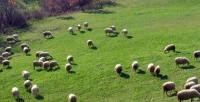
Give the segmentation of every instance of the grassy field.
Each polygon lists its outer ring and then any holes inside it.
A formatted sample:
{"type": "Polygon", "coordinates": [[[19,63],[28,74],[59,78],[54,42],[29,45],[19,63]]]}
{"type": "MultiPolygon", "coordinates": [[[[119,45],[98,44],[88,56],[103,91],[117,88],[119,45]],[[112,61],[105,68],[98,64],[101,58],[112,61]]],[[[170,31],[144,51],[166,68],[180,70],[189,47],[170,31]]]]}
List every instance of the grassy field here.
{"type": "MultiPolygon", "coordinates": [[[[115,6],[107,7],[103,9],[84,12],[79,12],[30,22],[30,27],[23,29],[16,30],[12,33],[18,33],[20,41],[15,44],[9,44],[13,46],[13,53],[9,68],[5,68],[1,65],[2,70],[0,73],[0,98],[2,102],[11,102],[15,101],[11,93],[11,89],[15,86],[19,88],[20,92],[21,101],[28,102],[34,102],[38,101],[47,102],[67,102],[68,95],[71,93],[77,94],[78,102],[177,102],[177,95],[172,93],[173,95],[169,97],[163,95],[162,84],[167,81],[171,81],[175,82],[177,90],[182,90],[187,78],[195,76],[199,78],[200,65],[199,61],[195,61],[193,57],[193,52],[200,49],[199,37],[200,27],[200,0],[115,0],[115,6]],[[58,62],[60,66],[59,68],[56,67],[49,71],[38,67],[33,71],[32,61],[36,60],[35,55],[36,51],[46,51],[52,54],[54,60],[58,62]],[[22,78],[21,74],[24,69],[31,73],[30,78],[33,84],[37,84],[40,89],[40,96],[35,99],[32,93],[26,91],[23,85],[25,80],[22,78]],[[161,66],[161,77],[156,78],[147,71],[147,67],[150,62],[161,66]],[[190,67],[175,67],[174,58],[179,56],[186,56],[190,61],[190,67]],[[105,28],[110,26],[115,24],[118,35],[113,37],[106,36],[104,32],[105,28]],[[64,67],[67,62],[66,57],[71,54],[74,58],[74,62],[71,73],[67,73],[64,67]],[[19,45],[26,42],[31,48],[30,56],[26,56],[21,50],[19,45]],[[176,52],[172,52],[165,54],[163,50],[165,46],[172,43],[176,45],[176,52]],[[85,21],[89,22],[89,28],[93,29],[89,31],[82,27],[81,32],[80,32],[74,27],[78,24],[82,25],[85,21]],[[114,70],[114,66],[119,63],[123,66],[123,75],[119,76],[114,70]],[[131,63],[136,60],[140,63],[139,67],[140,71],[134,72],[131,68],[131,63]],[[53,34],[54,38],[50,39],[43,37],[42,32],[45,30],[50,30],[53,34]],[[92,49],[88,47],[86,41],[90,39],[93,40],[96,49],[92,49]],[[124,28],[128,29],[129,33],[127,37],[122,35],[121,32],[124,28]],[[74,28],[75,34],[71,35],[67,30],[71,26],[74,28]]],[[[1,36],[4,41],[0,41],[2,45],[4,43],[6,36],[1,36]]]]}

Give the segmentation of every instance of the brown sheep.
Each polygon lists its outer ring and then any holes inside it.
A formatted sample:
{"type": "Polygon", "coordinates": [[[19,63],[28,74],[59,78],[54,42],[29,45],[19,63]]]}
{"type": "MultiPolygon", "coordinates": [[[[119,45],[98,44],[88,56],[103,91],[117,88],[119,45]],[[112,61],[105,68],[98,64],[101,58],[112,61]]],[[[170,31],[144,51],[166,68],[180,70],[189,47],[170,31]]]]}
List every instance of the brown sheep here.
{"type": "Polygon", "coordinates": [[[72,55],[68,55],[67,57],[67,61],[70,63],[72,63],[74,59],[72,55]]]}
{"type": "Polygon", "coordinates": [[[48,69],[50,64],[50,62],[49,61],[45,61],[44,63],[43,61],[43,67],[44,69],[48,69]]]}
{"type": "Polygon", "coordinates": [[[77,102],[77,98],[75,94],[69,94],[68,99],[69,102],[77,102]]]}
{"type": "Polygon", "coordinates": [[[32,50],[27,47],[24,47],[23,51],[27,56],[28,54],[28,53],[32,50]]]}
{"type": "Polygon", "coordinates": [[[134,61],[132,64],[132,69],[135,71],[138,69],[139,65],[137,61],[134,61]]]}
{"type": "Polygon", "coordinates": [[[59,67],[59,63],[58,65],[57,61],[51,61],[49,64],[50,69],[51,69],[56,66],[59,67]]]}
{"type": "Polygon", "coordinates": [[[23,52],[24,47],[30,48],[29,47],[26,43],[22,43],[24,44],[21,44],[21,49],[23,52]]]}
{"type": "Polygon", "coordinates": [[[43,31],[43,36],[46,38],[47,35],[49,38],[49,36],[53,38],[52,33],[49,31],[45,31],[44,33],[43,31]]]}
{"type": "Polygon", "coordinates": [[[197,90],[193,89],[184,89],[186,90],[182,90],[177,93],[177,95],[179,102],[182,102],[180,101],[191,99],[191,102],[193,102],[193,98],[194,98],[198,97],[200,100],[200,94],[197,90]]]}
{"type": "Polygon", "coordinates": [[[87,23],[89,22],[84,22],[83,25],[86,29],[87,28],[89,24],[87,23]]]}
{"type": "Polygon", "coordinates": [[[190,64],[189,60],[185,57],[176,57],[175,60],[176,67],[177,65],[179,68],[179,64],[184,64],[182,65],[187,64],[189,67],[189,62],[190,64]]]}
{"type": "Polygon", "coordinates": [[[187,79],[186,83],[193,81],[194,82],[197,84],[198,84],[198,80],[197,77],[191,77],[187,79]]]}
{"type": "Polygon", "coordinates": [[[8,36],[7,38],[7,42],[12,42],[13,41],[17,42],[17,40],[12,36],[8,36]]]}
{"type": "Polygon", "coordinates": [[[76,26],[78,30],[79,32],[81,28],[81,25],[79,24],[76,26]]]}
{"type": "Polygon", "coordinates": [[[152,75],[154,72],[155,67],[153,63],[150,63],[147,68],[147,69],[152,75]]]}
{"type": "Polygon", "coordinates": [[[30,72],[26,71],[22,71],[22,77],[26,79],[24,80],[28,80],[30,75],[30,72]]]}
{"type": "Polygon", "coordinates": [[[117,73],[120,74],[121,74],[122,70],[122,65],[121,64],[117,64],[114,68],[117,73]]]}
{"type": "Polygon", "coordinates": [[[89,47],[93,47],[94,45],[92,40],[87,40],[87,44],[89,47]]]}
{"type": "Polygon", "coordinates": [[[65,69],[68,73],[72,68],[72,67],[70,63],[68,63],[65,65],[65,69]]]}
{"type": "Polygon", "coordinates": [[[168,91],[170,91],[170,95],[171,95],[171,91],[174,90],[176,93],[175,87],[175,83],[170,81],[167,82],[166,82],[162,85],[163,91],[163,96],[165,92],[168,97],[168,91]]]}
{"type": "Polygon", "coordinates": [[[106,34],[107,35],[108,34],[112,34],[110,33],[115,34],[115,31],[111,28],[105,28],[105,30],[104,30],[106,34]]]}
{"type": "Polygon", "coordinates": [[[17,87],[13,87],[11,91],[12,95],[14,96],[16,100],[19,100],[20,96],[19,98],[19,89],[17,87]]]}
{"type": "Polygon", "coordinates": [[[160,66],[156,66],[154,70],[154,73],[156,77],[158,77],[160,73],[160,66]]]}
{"type": "Polygon", "coordinates": [[[33,61],[33,67],[35,71],[35,67],[42,67],[43,66],[43,62],[41,61],[33,61]]]}
{"type": "Polygon", "coordinates": [[[29,90],[31,88],[32,84],[30,80],[25,80],[24,82],[24,86],[26,90],[29,90]]]}
{"type": "Polygon", "coordinates": [[[172,50],[174,53],[175,51],[175,45],[173,44],[169,44],[171,45],[167,45],[164,49],[164,53],[169,52],[172,50]]]}
{"type": "Polygon", "coordinates": [[[184,85],[184,89],[191,89],[189,88],[193,86],[196,85],[196,83],[192,81],[190,82],[189,82],[184,85]]]}
{"type": "Polygon", "coordinates": [[[36,59],[40,58],[39,57],[39,54],[44,51],[37,51],[36,54],[36,59]]]}
{"type": "Polygon", "coordinates": [[[193,54],[195,59],[197,60],[200,56],[200,51],[195,51],[193,54]]]}
{"type": "Polygon", "coordinates": [[[8,68],[10,64],[9,60],[3,60],[2,65],[3,63],[3,67],[7,66],[8,68]]]}
{"type": "Polygon", "coordinates": [[[11,53],[12,48],[10,46],[5,48],[5,52],[7,52],[11,53]]]}

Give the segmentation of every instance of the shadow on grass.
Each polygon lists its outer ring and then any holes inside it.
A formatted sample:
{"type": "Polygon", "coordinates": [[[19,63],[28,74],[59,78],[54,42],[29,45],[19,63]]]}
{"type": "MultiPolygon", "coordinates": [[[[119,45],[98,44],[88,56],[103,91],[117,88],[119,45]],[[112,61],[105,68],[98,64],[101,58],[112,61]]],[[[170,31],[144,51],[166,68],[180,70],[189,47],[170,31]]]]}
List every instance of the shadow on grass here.
{"type": "Polygon", "coordinates": [[[31,93],[31,88],[30,88],[26,90],[26,92],[31,93]]]}
{"type": "Polygon", "coordinates": [[[45,39],[54,39],[53,35],[52,37],[48,37],[45,39]]]}
{"type": "Polygon", "coordinates": [[[73,35],[78,35],[76,33],[72,33],[74,34],[70,34],[73,35]]]}
{"type": "Polygon", "coordinates": [[[68,17],[57,17],[57,19],[66,20],[74,20],[74,17],[70,16],[66,16],[68,17]]]}
{"type": "Polygon", "coordinates": [[[38,72],[44,71],[43,70],[41,67],[40,69],[36,69],[37,73],[38,72]]]}
{"type": "Polygon", "coordinates": [[[26,56],[30,56],[33,55],[29,53],[27,54],[26,55],[26,56]]]}
{"type": "Polygon", "coordinates": [[[175,92],[168,97],[172,97],[177,96],[177,92],[175,92]]]}
{"type": "Polygon", "coordinates": [[[138,69],[137,74],[145,74],[146,72],[140,69],[138,69]]]}
{"type": "Polygon", "coordinates": [[[129,75],[125,73],[122,72],[118,75],[121,75],[119,76],[127,79],[130,78],[130,75],[129,75]]]}
{"type": "Polygon", "coordinates": [[[92,46],[91,49],[95,50],[99,49],[95,46],[92,46]]]}
{"type": "Polygon", "coordinates": [[[0,72],[3,72],[3,69],[0,69],[0,72]]]}
{"type": "Polygon", "coordinates": [[[127,39],[132,39],[134,37],[132,36],[126,36],[127,39]]]}
{"type": "Polygon", "coordinates": [[[39,96],[35,97],[37,100],[43,100],[45,98],[41,95],[37,95],[39,96]]]}
{"type": "Polygon", "coordinates": [[[194,69],[196,67],[192,65],[188,65],[190,66],[182,66],[179,68],[184,69],[194,69]]]}
{"type": "Polygon", "coordinates": [[[92,31],[94,29],[90,28],[87,28],[87,31],[92,31]]]}
{"type": "Polygon", "coordinates": [[[159,78],[162,80],[164,80],[168,79],[168,76],[166,75],[159,74],[158,77],[159,78]]]}
{"type": "Polygon", "coordinates": [[[23,98],[19,98],[18,101],[16,98],[16,102],[24,102],[24,99],[23,98]]]}
{"type": "Polygon", "coordinates": [[[113,11],[106,10],[98,9],[94,9],[92,10],[84,11],[84,13],[95,14],[111,14],[116,12],[113,11]]]}
{"type": "Polygon", "coordinates": [[[7,69],[12,69],[12,66],[6,66],[8,67],[4,67],[7,69]]]}
{"type": "Polygon", "coordinates": [[[47,58],[44,60],[49,61],[54,59],[51,57],[47,58]]]}
{"type": "Polygon", "coordinates": [[[80,31],[81,34],[84,34],[86,32],[84,31],[80,31]]]}
{"type": "Polygon", "coordinates": [[[77,73],[74,71],[68,71],[67,73],[73,74],[77,73]]]}
{"type": "Polygon", "coordinates": [[[70,63],[71,65],[75,65],[75,66],[79,64],[72,62],[74,63],[70,63]]]}
{"type": "Polygon", "coordinates": [[[119,34],[119,32],[116,32],[113,34],[106,35],[109,37],[117,37],[119,34]]]}
{"type": "Polygon", "coordinates": [[[175,53],[182,53],[179,51],[175,51],[175,53]]]}

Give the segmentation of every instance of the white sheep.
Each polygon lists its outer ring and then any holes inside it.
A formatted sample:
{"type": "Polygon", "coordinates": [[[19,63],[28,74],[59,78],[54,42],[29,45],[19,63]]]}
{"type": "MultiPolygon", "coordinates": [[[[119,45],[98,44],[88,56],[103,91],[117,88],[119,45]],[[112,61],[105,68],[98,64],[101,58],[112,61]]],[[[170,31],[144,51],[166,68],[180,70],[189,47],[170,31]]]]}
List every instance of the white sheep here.
{"type": "Polygon", "coordinates": [[[29,47],[24,47],[23,50],[23,52],[27,55],[30,51],[32,49],[27,48],[29,47]]]}
{"type": "Polygon", "coordinates": [[[43,61],[33,61],[33,67],[35,71],[35,67],[42,67],[43,65],[43,61]]]}
{"type": "Polygon", "coordinates": [[[19,89],[17,87],[13,87],[11,91],[12,95],[14,96],[16,100],[19,100],[20,96],[19,98],[19,89]]]}
{"type": "Polygon", "coordinates": [[[184,89],[191,89],[189,88],[193,86],[196,85],[196,83],[192,81],[190,82],[189,82],[184,85],[184,89]]]}
{"type": "Polygon", "coordinates": [[[51,69],[56,66],[59,67],[59,65],[57,61],[51,61],[49,64],[50,69],[51,69]]]}
{"type": "Polygon", "coordinates": [[[173,44],[169,44],[171,45],[167,45],[164,49],[164,53],[169,52],[170,52],[171,49],[174,53],[175,51],[175,45],[173,44]]]}
{"type": "Polygon", "coordinates": [[[139,65],[137,61],[134,61],[132,64],[132,69],[135,71],[138,69],[139,65]]]}
{"type": "Polygon", "coordinates": [[[200,94],[200,84],[195,84],[197,85],[193,85],[192,87],[189,88],[192,89],[196,89],[200,94]]]}
{"type": "Polygon", "coordinates": [[[151,63],[149,64],[148,65],[147,69],[152,75],[154,72],[155,67],[153,63],[151,63]]]}
{"type": "Polygon", "coordinates": [[[174,90],[176,93],[175,87],[175,83],[171,81],[167,81],[169,82],[165,82],[162,86],[163,90],[163,95],[165,92],[168,97],[168,91],[170,91],[170,95],[171,95],[171,91],[174,90]]]}
{"type": "Polygon", "coordinates": [[[127,29],[123,29],[122,32],[123,35],[127,35],[128,34],[128,30],[127,29]]]}
{"type": "Polygon", "coordinates": [[[72,63],[74,59],[72,55],[68,55],[67,57],[67,61],[70,63],[72,63]]]}
{"type": "Polygon", "coordinates": [[[5,52],[7,52],[11,53],[12,48],[10,46],[5,48],[5,52]]]}
{"type": "Polygon", "coordinates": [[[6,40],[8,41],[6,42],[12,42],[13,41],[17,42],[17,38],[16,40],[13,36],[8,36],[6,40]]]}
{"type": "Polygon", "coordinates": [[[71,34],[74,34],[73,28],[71,27],[69,27],[68,30],[71,34]]]}
{"type": "Polygon", "coordinates": [[[47,58],[48,56],[52,58],[50,59],[53,59],[52,55],[48,52],[40,52],[39,55],[39,57],[43,57],[47,58]]]}
{"type": "Polygon", "coordinates": [[[108,34],[112,34],[110,33],[115,34],[115,31],[111,28],[105,28],[105,30],[104,30],[106,34],[107,35],[108,34]]]}
{"type": "Polygon", "coordinates": [[[198,80],[197,77],[191,77],[187,79],[186,83],[193,81],[194,82],[197,84],[198,84],[198,80]]]}
{"type": "Polygon", "coordinates": [[[72,69],[72,65],[69,63],[68,62],[65,66],[65,70],[68,72],[72,69]]]}
{"type": "Polygon", "coordinates": [[[39,87],[37,85],[33,85],[31,89],[31,91],[35,97],[38,97],[39,93],[39,87]]]}
{"type": "Polygon", "coordinates": [[[155,67],[154,72],[155,76],[158,77],[160,72],[160,66],[159,65],[155,67]]]}
{"type": "Polygon", "coordinates": [[[86,29],[87,28],[89,24],[87,23],[89,22],[84,22],[83,25],[86,29]]]}
{"type": "Polygon", "coordinates": [[[17,35],[19,34],[13,34],[12,37],[14,37],[17,41],[19,36],[17,35]]]}
{"type": "Polygon", "coordinates": [[[22,71],[22,77],[26,79],[27,81],[29,79],[30,73],[31,72],[26,71],[22,71]]]}
{"type": "Polygon", "coordinates": [[[93,41],[91,40],[87,40],[87,44],[89,47],[93,47],[94,45],[93,41]]]}
{"type": "Polygon", "coordinates": [[[68,99],[69,102],[76,102],[77,100],[77,98],[75,94],[69,94],[68,99]]]}
{"type": "Polygon", "coordinates": [[[43,34],[43,36],[46,38],[47,35],[49,38],[49,36],[53,37],[51,32],[49,31],[44,31],[43,34]]]}
{"type": "Polygon", "coordinates": [[[176,67],[177,65],[179,68],[179,64],[184,64],[182,65],[186,64],[189,65],[190,62],[189,61],[186,57],[176,57],[175,60],[176,67]]]}
{"type": "Polygon", "coordinates": [[[27,43],[22,43],[21,45],[21,49],[23,52],[24,47],[28,47],[29,49],[29,45],[25,44],[27,43]]]}
{"type": "Polygon", "coordinates": [[[116,64],[116,67],[115,65],[114,69],[119,75],[122,71],[122,69],[123,69],[121,64],[116,64]]]}
{"type": "Polygon", "coordinates": [[[24,86],[26,90],[29,90],[30,89],[32,84],[30,80],[25,80],[24,82],[24,86]]]}
{"type": "Polygon", "coordinates": [[[12,55],[8,52],[3,52],[2,55],[4,58],[8,59],[10,55],[11,56],[12,55]]]}
{"type": "Polygon", "coordinates": [[[195,59],[197,60],[200,56],[200,51],[195,51],[193,54],[195,59]]]}
{"type": "Polygon", "coordinates": [[[46,58],[44,57],[40,57],[38,61],[40,61],[44,62],[46,58]]]}
{"type": "Polygon", "coordinates": [[[81,28],[81,25],[79,24],[76,26],[78,30],[79,32],[81,28]]]}
{"type": "Polygon", "coordinates": [[[115,31],[116,29],[117,28],[113,25],[109,27],[111,28],[111,29],[115,31]]]}
{"type": "Polygon", "coordinates": [[[182,102],[180,101],[191,99],[191,102],[193,102],[193,98],[194,98],[198,97],[200,100],[200,94],[197,90],[193,89],[184,89],[186,90],[182,90],[177,93],[177,95],[179,102],[182,102]]]}
{"type": "Polygon", "coordinates": [[[4,68],[5,66],[9,67],[10,63],[10,61],[8,60],[3,60],[2,63],[4,68]]]}

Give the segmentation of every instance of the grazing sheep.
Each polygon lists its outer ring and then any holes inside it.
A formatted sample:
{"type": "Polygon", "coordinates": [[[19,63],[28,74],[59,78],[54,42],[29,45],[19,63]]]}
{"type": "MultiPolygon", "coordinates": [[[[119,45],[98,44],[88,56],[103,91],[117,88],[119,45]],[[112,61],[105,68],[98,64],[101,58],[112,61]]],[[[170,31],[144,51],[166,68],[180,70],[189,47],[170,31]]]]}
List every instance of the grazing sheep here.
{"type": "Polygon", "coordinates": [[[43,61],[43,67],[44,69],[48,69],[50,62],[49,61],[45,61],[44,63],[43,61]]]}
{"type": "Polygon", "coordinates": [[[134,61],[132,64],[132,69],[135,71],[138,69],[139,65],[137,61],[134,61]]]}
{"type": "Polygon", "coordinates": [[[184,89],[186,90],[182,90],[177,93],[177,95],[179,102],[182,102],[180,101],[191,99],[191,102],[193,102],[193,98],[194,98],[198,97],[200,100],[200,94],[197,90],[193,89],[184,89]]]}
{"type": "Polygon", "coordinates": [[[0,56],[0,65],[4,59],[5,60],[6,59],[2,56],[0,56]]]}
{"type": "Polygon", "coordinates": [[[81,28],[81,25],[79,24],[76,26],[78,30],[79,32],[81,28]]]}
{"type": "Polygon", "coordinates": [[[27,55],[30,51],[32,49],[27,48],[29,47],[24,47],[23,52],[27,55]]]}
{"type": "Polygon", "coordinates": [[[123,35],[127,35],[128,34],[128,30],[127,29],[123,29],[122,32],[123,35]]]}
{"type": "Polygon", "coordinates": [[[44,62],[46,58],[44,57],[40,57],[38,61],[40,61],[44,62]]]}
{"type": "Polygon", "coordinates": [[[7,52],[11,53],[12,48],[10,46],[5,48],[5,52],[7,52]]]}
{"type": "Polygon", "coordinates": [[[87,45],[90,47],[94,46],[93,41],[91,40],[87,40],[87,45]]]}
{"type": "Polygon", "coordinates": [[[110,26],[111,29],[115,31],[116,29],[117,28],[113,25],[114,26],[110,26]]]}
{"type": "Polygon", "coordinates": [[[148,72],[149,70],[152,75],[154,72],[155,67],[153,63],[150,63],[147,68],[148,72]]]}
{"type": "Polygon", "coordinates": [[[111,33],[114,34],[115,34],[115,31],[111,28],[105,28],[105,30],[104,30],[106,34],[106,35],[111,33]]]}
{"type": "Polygon", "coordinates": [[[11,91],[12,94],[15,98],[17,101],[20,97],[19,96],[19,89],[17,87],[13,87],[11,91]]]}
{"type": "Polygon", "coordinates": [[[170,91],[170,95],[171,95],[171,91],[174,90],[176,93],[175,87],[175,83],[170,81],[169,81],[167,82],[166,82],[162,85],[163,89],[163,95],[165,92],[167,96],[169,96],[168,93],[168,91],[170,91]]]}
{"type": "Polygon", "coordinates": [[[22,43],[24,44],[21,44],[21,48],[23,52],[24,47],[30,48],[29,47],[26,43],[22,43]]]}
{"type": "Polygon", "coordinates": [[[30,75],[30,72],[26,71],[22,71],[22,77],[26,79],[24,80],[28,80],[30,75]]]}
{"type": "Polygon", "coordinates": [[[39,87],[37,85],[33,85],[31,89],[31,92],[35,95],[33,96],[37,97],[39,93],[39,87]]]}
{"type": "Polygon", "coordinates": [[[59,63],[58,65],[57,61],[51,61],[49,64],[50,69],[51,69],[56,66],[59,67],[59,63]]]}
{"type": "Polygon", "coordinates": [[[67,57],[67,61],[70,63],[74,62],[73,61],[73,56],[72,55],[68,55],[67,57]]]}
{"type": "Polygon", "coordinates": [[[193,54],[195,59],[197,60],[200,56],[200,51],[195,51],[193,54]]]}
{"type": "Polygon", "coordinates": [[[74,34],[73,28],[71,27],[69,27],[68,30],[71,34],[74,34]]]}
{"type": "Polygon", "coordinates": [[[7,38],[7,42],[12,42],[13,41],[17,42],[17,40],[12,36],[8,36],[7,38]]]}
{"type": "Polygon", "coordinates": [[[122,65],[121,64],[117,64],[114,68],[117,73],[120,74],[122,71],[122,65]]]}
{"type": "Polygon", "coordinates": [[[8,68],[10,64],[9,60],[3,60],[2,65],[3,63],[3,67],[7,66],[8,68]]]}
{"type": "Polygon", "coordinates": [[[14,37],[17,41],[19,36],[17,35],[19,34],[13,34],[12,37],[14,37]]]}
{"type": "Polygon", "coordinates": [[[189,60],[185,57],[176,57],[175,59],[176,67],[177,65],[179,68],[179,64],[184,64],[182,65],[186,64],[189,65],[189,60]]]}
{"type": "Polygon", "coordinates": [[[69,102],[76,102],[77,100],[77,98],[75,94],[69,94],[68,99],[69,102]]]}
{"type": "Polygon", "coordinates": [[[26,90],[29,90],[30,89],[32,84],[30,80],[25,80],[24,82],[24,86],[26,90]]]}
{"type": "Polygon", "coordinates": [[[68,73],[72,68],[72,67],[70,63],[68,63],[65,65],[65,69],[68,73]]]}
{"type": "Polygon", "coordinates": [[[39,54],[44,51],[37,51],[36,54],[36,59],[39,58],[39,54]]]}
{"type": "Polygon", "coordinates": [[[198,80],[197,77],[190,77],[192,78],[188,78],[186,82],[187,83],[192,81],[196,83],[197,84],[198,84],[198,80]]]}
{"type": "Polygon", "coordinates": [[[192,87],[189,88],[192,89],[196,89],[200,94],[200,84],[195,84],[197,85],[193,85],[192,87]]]}
{"type": "Polygon", "coordinates": [[[49,31],[45,31],[44,33],[43,31],[43,36],[46,38],[47,35],[49,38],[49,36],[53,37],[51,32],[49,31]]]}
{"type": "Polygon", "coordinates": [[[173,44],[169,44],[171,45],[167,45],[164,49],[164,53],[169,52],[171,51],[169,50],[173,50],[174,53],[175,51],[175,45],[173,44]]]}
{"type": "Polygon", "coordinates": [[[53,59],[52,55],[48,52],[40,52],[39,55],[39,57],[43,57],[47,58],[48,56],[52,57],[50,58],[53,59]]]}
{"type": "Polygon", "coordinates": [[[156,77],[158,77],[160,72],[160,66],[156,66],[154,70],[154,73],[156,77]]]}
{"type": "Polygon", "coordinates": [[[42,67],[43,66],[43,62],[41,61],[33,61],[33,67],[35,71],[35,67],[42,67]]]}
{"type": "Polygon", "coordinates": [[[83,25],[86,29],[87,28],[89,24],[87,23],[89,22],[84,22],[83,25]]]}
{"type": "Polygon", "coordinates": [[[3,52],[2,55],[4,58],[8,59],[11,54],[8,52],[3,52]]]}
{"type": "Polygon", "coordinates": [[[191,89],[189,88],[193,86],[196,85],[196,83],[192,81],[190,82],[189,82],[184,85],[184,89],[191,89]]]}

